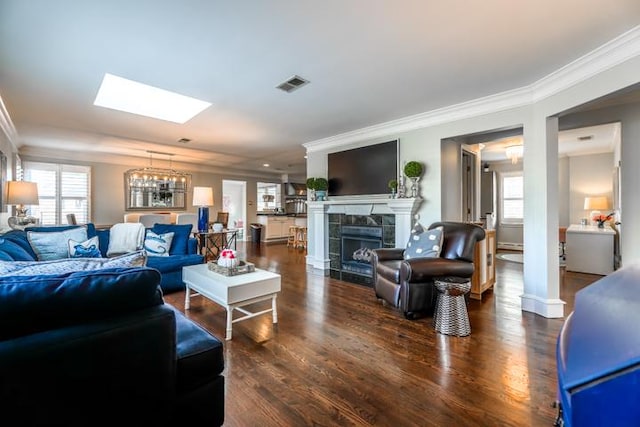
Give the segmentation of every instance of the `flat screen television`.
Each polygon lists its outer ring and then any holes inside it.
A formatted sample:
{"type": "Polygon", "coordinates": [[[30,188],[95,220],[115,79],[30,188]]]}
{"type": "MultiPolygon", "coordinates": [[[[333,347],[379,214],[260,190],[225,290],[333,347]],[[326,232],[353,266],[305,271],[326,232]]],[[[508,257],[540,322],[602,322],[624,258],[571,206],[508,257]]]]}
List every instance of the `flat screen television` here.
{"type": "Polygon", "coordinates": [[[384,194],[389,193],[388,182],[392,179],[398,179],[398,139],[387,142],[328,154],[328,196],[368,195],[384,194]]]}

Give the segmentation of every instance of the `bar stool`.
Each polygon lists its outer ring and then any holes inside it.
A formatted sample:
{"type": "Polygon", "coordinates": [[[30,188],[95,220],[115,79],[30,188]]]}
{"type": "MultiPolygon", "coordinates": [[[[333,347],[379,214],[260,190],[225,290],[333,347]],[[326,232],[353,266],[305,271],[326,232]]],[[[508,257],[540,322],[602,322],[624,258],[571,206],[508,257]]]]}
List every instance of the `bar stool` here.
{"type": "Polygon", "coordinates": [[[289,229],[287,241],[287,247],[291,246],[295,248],[297,243],[298,237],[298,226],[289,226],[289,229]]]}
{"type": "Polygon", "coordinates": [[[306,250],[307,248],[307,227],[298,226],[297,229],[295,246],[296,248],[300,247],[306,250]]]}

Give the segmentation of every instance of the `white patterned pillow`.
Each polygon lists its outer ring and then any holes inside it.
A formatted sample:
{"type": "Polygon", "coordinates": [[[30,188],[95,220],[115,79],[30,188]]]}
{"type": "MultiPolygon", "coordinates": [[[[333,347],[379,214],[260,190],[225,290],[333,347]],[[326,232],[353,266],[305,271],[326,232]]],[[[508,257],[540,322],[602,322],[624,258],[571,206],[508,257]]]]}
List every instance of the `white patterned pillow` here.
{"type": "Polygon", "coordinates": [[[87,240],[87,231],[86,226],[79,226],[79,227],[56,232],[50,231],[45,232],[27,231],[27,239],[37,257],[38,261],[56,260],[61,259],[68,258],[69,254],[68,245],[68,240],[83,241],[87,240]]]}
{"type": "Polygon", "coordinates": [[[84,271],[97,270],[109,268],[120,268],[146,266],[146,254],[143,250],[111,258],[70,258],[46,261],[0,261],[0,276],[24,276],[45,275],[62,274],[79,271],[84,271]]]}
{"type": "Polygon", "coordinates": [[[69,239],[68,244],[68,252],[70,258],[102,258],[101,253],[99,249],[99,239],[97,235],[85,241],[81,242],[69,239]]]}
{"type": "Polygon", "coordinates": [[[410,237],[404,252],[404,259],[409,259],[423,257],[431,257],[435,258],[439,257],[442,248],[443,234],[443,227],[437,227],[431,230],[425,229],[420,223],[416,222],[416,223],[411,231],[410,237]]]}
{"type": "Polygon", "coordinates": [[[144,248],[148,256],[170,256],[169,250],[175,233],[174,232],[170,232],[162,234],[158,234],[150,230],[147,230],[144,243],[144,248]]]}

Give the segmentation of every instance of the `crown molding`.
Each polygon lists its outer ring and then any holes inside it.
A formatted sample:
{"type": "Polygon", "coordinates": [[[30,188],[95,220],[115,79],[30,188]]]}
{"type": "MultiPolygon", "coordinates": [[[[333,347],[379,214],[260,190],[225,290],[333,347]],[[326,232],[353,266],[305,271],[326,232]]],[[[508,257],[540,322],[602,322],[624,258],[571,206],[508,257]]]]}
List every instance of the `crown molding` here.
{"type": "Polygon", "coordinates": [[[533,102],[536,102],[569,88],[590,78],[640,55],[640,25],[639,25],[561,68],[542,78],[530,86],[533,94],[533,102]]]}
{"type": "Polygon", "coordinates": [[[1,96],[0,97],[0,127],[10,143],[13,145],[15,150],[17,146],[17,132],[12,121],[7,109],[6,108],[1,96]]]}
{"type": "Polygon", "coordinates": [[[514,108],[530,105],[571,87],[630,59],[640,55],[640,24],[632,29],[530,85],[457,104],[356,130],[301,144],[310,152],[329,150],[353,143],[401,133],[482,115],[494,113],[514,108]]]}
{"type": "MultiPolygon", "coordinates": [[[[46,148],[31,146],[21,146],[19,153],[23,160],[30,158],[38,160],[43,159],[50,160],[72,161],[85,164],[97,163],[110,164],[127,167],[138,167],[148,165],[144,163],[147,159],[139,157],[108,153],[99,153],[99,160],[96,160],[96,153],[79,151],[54,150],[46,148]]],[[[199,172],[238,178],[252,178],[272,181],[275,179],[280,181],[280,174],[263,173],[258,171],[250,170],[239,170],[223,168],[214,165],[200,164],[184,162],[172,162],[172,168],[178,170],[185,171],[190,173],[199,172]]]]}

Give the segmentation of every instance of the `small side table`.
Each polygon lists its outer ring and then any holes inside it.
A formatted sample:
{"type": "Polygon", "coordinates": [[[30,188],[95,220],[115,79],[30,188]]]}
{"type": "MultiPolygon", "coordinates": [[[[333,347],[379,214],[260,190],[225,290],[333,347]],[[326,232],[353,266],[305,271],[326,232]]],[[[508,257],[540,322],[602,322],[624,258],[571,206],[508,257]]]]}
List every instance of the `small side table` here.
{"type": "Polygon", "coordinates": [[[199,248],[199,253],[205,256],[205,262],[209,260],[216,260],[223,249],[236,249],[237,233],[237,229],[227,229],[219,232],[209,231],[204,232],[198,231],[192,233],[198,238],[199,248]]]}
{"type": "Polygon", "coordinates": [[[434,285],[438,292],[435,312],[433,320],[435,330],[440,333],[448,335],[461,336],[465,336],[469,335],[471,331],[465,298],[465,294],[471,290],[471,281],[458,283],[441,280],[435,280],[434,285]]]}

